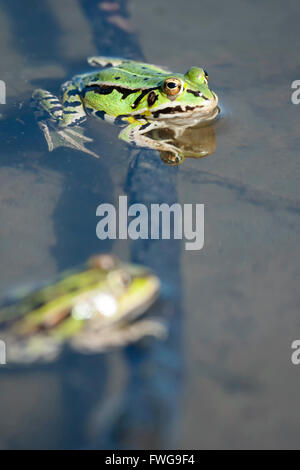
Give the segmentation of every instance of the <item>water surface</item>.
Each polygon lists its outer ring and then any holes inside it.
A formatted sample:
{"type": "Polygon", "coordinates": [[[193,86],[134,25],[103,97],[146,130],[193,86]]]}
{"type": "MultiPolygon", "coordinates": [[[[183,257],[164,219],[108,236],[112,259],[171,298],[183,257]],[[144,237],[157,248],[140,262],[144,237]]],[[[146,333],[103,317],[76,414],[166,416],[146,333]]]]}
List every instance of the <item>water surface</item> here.
{"type": "Polygon", "coordinates": [[[291,103],[291,82],[299,78],[299,3],[295,0],[281,1],[190,1],[184,5],[178,1],[128,2],[131,26],[121,1],[121,20],[108,15],[103,35],[98,33],[103,16],[95,1],[37,1],[29,16],[10,2],[2,0],[0,4],[1,79],[7,81],[7,105],[2,107],[1,136],[0,196],[1,200],[1,257],[0,292],[3,297],[8,290],[23,283],[34,283],[81,262],[94,251],[112,251],[124,258],[142,262],[154,268],[163,283],[162,299],[153,310],[169,320],[170,334],[166,343],[151,342],[128,349],[90,358],[67,356],[60,365],[16,371],[5,369],[0,377],[1,403],[0,447],[73,447],[161,448],[176,446],[183,448],[298,448],[300,417],[298,402],[300,382],[298,368],[291,363],[291,342],[300,337],[299,302],[299,225],[300,205],[299,182],[299,107],[291,103]],[[88,128],[95,138],[102,158],[98,161],[67,149],[59,149],[49,155],[25,102],[36,85],[56,90],[64,79],[87,68],[85,58],[96,53],[142,58],[183,72],[192,65],[204,66],[208,70],[212,88],[218,93],[222,112],[220,120],[215,124],[216,149],[213,155],[199,160],[188,159],[178,169],[165,166],[155,151],[143,150],[135,153],[117,139],[118,129],[90,121],[88,128]],[[100,242],[95,235],[95,209],[102,202],[116,202],[119,194],[127,194],[131,202],[205,203],[205,246],[201,252],[188,252],[181,241],[100,242]]]}

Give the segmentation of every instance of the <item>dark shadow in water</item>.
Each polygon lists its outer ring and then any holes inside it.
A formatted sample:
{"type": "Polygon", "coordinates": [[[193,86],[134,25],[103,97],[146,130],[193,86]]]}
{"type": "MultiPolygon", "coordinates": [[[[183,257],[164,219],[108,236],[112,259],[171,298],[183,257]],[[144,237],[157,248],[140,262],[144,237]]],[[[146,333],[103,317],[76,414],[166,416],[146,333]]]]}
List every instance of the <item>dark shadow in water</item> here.
{"type": "Polygon", "coordinates": [[[99,6],[101,2],[96,0],[80,0],[81,6],[92,26],[94,42],[100,55],[116,57],[123,57],[136,60],[143,58],[143,54],[136,37],[130,30],[130,26],[127,22],[129,18],[127,6],[127,0],[119,0],[116,2],[112,2],[118,5],[118,9],[115,11],[100,11],[99,6]],[[117,16],[122,19],[123,28],[121,27],[112,19],[117,16]]]}
{"type": "MultiPolygon", "coordinates": [[[[182,379],[182,352],[181,348],[182,326],[182,286],[180,270],[180,254],[181,244],[180,240],[139,240],[131,244],[132,259],[137,262],[151,267],[159,276],[162,281],[162,296],[163,302],[158,314],[167,321],[169,333],[167,341],[155,343],[149,350],[143,350],[136,347],[128,348],[128,358],[131,363],[132,382],[128,394],[128,407],[125,413],[131,417],[131,436],[125,433],[125,447],[144,446],[160,448],[176,447],[176,441],[180,410],[179,404],[182,379]]],[[[141,203],[145,205],[150,215],[151,205],[165,203],[170,206],[178,201],[177,194],[177,184],[178,168],[168,167],[159,159],[156,153],[149,151],[142,151],[130,165],[126,185],[126,190],[130,204],[141,203]]]]}
{"type": "MultiPolygon", "coordinates": [[[[99,438],[103,448],[114,449],[173,448],[178,445],[176,432],[179,428],[181,387],[182,383],[182,350],[181,346],[182,328],[182,309],[181,302],[182,296],[180,268],[180,240],[137,240],[131,242],[131,260],[148,266],[160,277],[162,282],[161,299],[151,310],[151,314],[163,319],[168,327],[168,337],[166,341],[144,341],[126,348],[125,355],[129,373],[129,382],[117,415],[113,422],[99,438]]],[[[178,168],[167,167],[159,158],[155,152],[144,150],[130,160],[125,190],[128,197],[128,205],[137,204],[145,204],[150,215],[150,205],[165,203],[171,205],[177,202],[177,182],[178,168]]],[[[97,448],[97,440],[91,446],[97,448]]]]}

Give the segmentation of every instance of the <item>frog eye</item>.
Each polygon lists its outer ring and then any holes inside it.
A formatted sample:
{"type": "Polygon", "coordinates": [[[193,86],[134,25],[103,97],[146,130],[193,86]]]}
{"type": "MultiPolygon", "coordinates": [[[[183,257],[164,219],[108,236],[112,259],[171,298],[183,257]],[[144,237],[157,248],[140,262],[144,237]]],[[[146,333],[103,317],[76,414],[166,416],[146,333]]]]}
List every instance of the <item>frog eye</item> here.
{"type": "Polygon", "coordinates": [[[208,82],[208,76],[207,72],[203,68],[195,67],[191,67],[187,72],[185,75],[187,79],[197,84],[197,85],[200,84],[200,85],[209,83],[208,82]]]}
{"type": "Polygon", "coordinates": [[[98,269],[106,271],[109,271],[117,266],[118,262],[118,260],[112,255],[100,254],[102,255],[96,255],[91,258],[90,257],[89,263],[88,263],[91,268],[98,269]]]}
{"type": "Polygon", "coordinates": [[[164,90],[167,95],[175,95],[179,93],[181,91],[182,85],[180,80],[176,78],[169,78],[165,80],[164,85],[164,90]]]}

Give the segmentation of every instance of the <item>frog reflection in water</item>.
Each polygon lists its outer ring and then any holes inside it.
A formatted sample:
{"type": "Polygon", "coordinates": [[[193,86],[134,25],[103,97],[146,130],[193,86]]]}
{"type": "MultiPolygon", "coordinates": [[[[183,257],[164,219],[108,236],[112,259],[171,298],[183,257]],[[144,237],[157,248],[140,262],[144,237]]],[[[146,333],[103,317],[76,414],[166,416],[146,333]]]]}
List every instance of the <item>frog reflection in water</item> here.
{"type": "Polygon", "coordinates": [[[126,142],[168,153],[172,161],[179,163],[185,157],[179,146],[175,146],[174,139],[155,139],[148,134],[151,130],[168,128],[172,131],[175,139],[181,136],[185,130],[202,122],[209,122],[217,116],[219,111],[217,95],[208,88],[208,75],[204,69],[197,67],[190,68],[186,74],[173,73],[155,65],[105,57],[92,57],[87,60],[90,65],[104,68],[96,72],[78,75],[62,85],[62,102],[48,91],[40,89],[34,90],[33,99],[37,106],[39,124],[44,133],[50,151],[58,145],[66,145],[98,157],[98,155],[86,148],[84,144],[91,141],[78,126],[86,120],[87,113],[99,119],[125,126],[118,136],[126,142]]]}
{"type": "Polygon", "coordinates": [[[150,306],[158,296],[159,288],[159,279],[147,269],[140,266],[122,263],[112,255],[99,255],[91,258],[84,269],[65,273],[56,283],[44,287],[32,293],[22,294],[20,299],[0,310],[0,337],[6,342],[8,361],[18,363],[41,361],[49,361],[55,359],[65,344],[80,352],[93,353],[102,351],[111,347],[124,345],[135,341],[145,336],[150,335],[162,338],[165,334],[165,327],[162,322],[156,319],[138,319],[150,306]]]}

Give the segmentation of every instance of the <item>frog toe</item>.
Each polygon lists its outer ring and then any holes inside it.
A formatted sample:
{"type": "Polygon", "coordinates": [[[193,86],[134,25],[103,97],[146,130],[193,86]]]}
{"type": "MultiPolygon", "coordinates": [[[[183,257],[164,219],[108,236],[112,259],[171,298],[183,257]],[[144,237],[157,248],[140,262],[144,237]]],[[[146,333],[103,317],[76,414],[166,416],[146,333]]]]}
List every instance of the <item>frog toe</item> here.
{"type": "Polygon", "coordinates": [[[99,155],[85,147],[85,144],[94,140],[83,135],[83,130],[80,128],[57,128],[50,123],[46,121],[40,121],[39,126],[42,131],[48,146],[49,151],[53,151],[55,149],[59,147],[68,147],[88,154],[96,158],[99,158],[99,155]]]}
{"type": "Polygon", "coordinates": [[[172,153],[165,151],[161,151],[160,154],[161,160],[166,164],[170,166],[177,166],[182,163],[183,163],[184,159],[184,156],[177,153],[172,153]]]}
{"type": "Polygon", "coordinates": [[[73,129],[68,128],[64,128],[57,131],[57,133],[62,142],[59,146],[66,146],[93,156],[95,158],[99,158],[99,155],[85,147],[85,142],[90,142],[94,140],[86,137],[82,133],[82,129],[78,128],[78,132],[73,129]]]}

